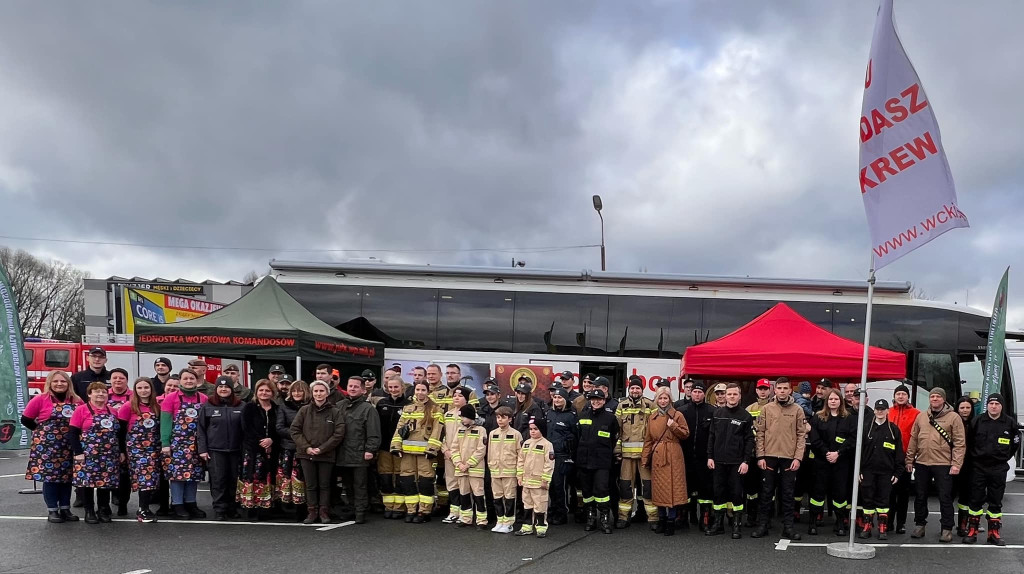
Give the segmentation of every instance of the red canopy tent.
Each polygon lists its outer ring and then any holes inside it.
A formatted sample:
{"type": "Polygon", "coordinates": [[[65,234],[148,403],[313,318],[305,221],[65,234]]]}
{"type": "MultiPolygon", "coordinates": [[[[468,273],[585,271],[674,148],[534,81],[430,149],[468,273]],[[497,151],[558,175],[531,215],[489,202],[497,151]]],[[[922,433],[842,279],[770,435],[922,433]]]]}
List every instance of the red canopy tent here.
{"type": "MultiPolygon", "coordinates": [[[[813,378],[860,379],[864,345],[833,334],[810,322],[784,303],[779,303],[766,312],[730,334],[715,340],[688,348],[683,356],[682,370],[686,375],[745,378],[769,376],[809,379],[813,378]]],[[[904,354],[870,346],[868,376],[869,380],[901,379],[905,377],[906,359],[904,354]]]]}

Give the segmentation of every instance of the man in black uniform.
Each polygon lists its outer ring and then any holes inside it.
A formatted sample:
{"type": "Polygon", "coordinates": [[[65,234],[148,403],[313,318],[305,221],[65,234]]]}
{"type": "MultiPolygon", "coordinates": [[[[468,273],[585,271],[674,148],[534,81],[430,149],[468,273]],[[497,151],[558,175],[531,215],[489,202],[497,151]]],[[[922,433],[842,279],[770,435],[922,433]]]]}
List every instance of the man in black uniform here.
{"type": "Polygon", "coordinates": [[[701,530],[705,531],[709,530],[713,501],[714,488],[712,472],[707,465],[708,443],[715,407],[707,403],[704,385],[699,383],[693,386],[691,393],[691,401],[683,406],[680,411],[684,418],[690,431],[689,438],[682,440],[682,446],[686,468],[686,478],[690,501],[690,516],[694,517],[701,530]]]}
{"type": "Polygon", "coordinates": [[[740,406],[741,395],[739,385],[729,382],[726,392],[726,407],[717,407],[713,413],[713,421],[710,427],[706,452],[706,467],[712,470],[714,487],[713,507],[714,513],[714,524],[706,531],[707,535],[723,534],[725,530],[725,514],[729,502],[733,507],[732,539],[741,538],[741,519],[744,508],[745,491],[743,479],[754,459],[754,446],[753,419],[748,411],[740,406]]]}
{"type": "Polygon", "coordinates": [[[1001,536],[1001,510],[1007,474],[1009,470],[1008,462],[1020,447],[1020,428],[1014,419],[1003,412],[1004,400],[1001,394],[993,393],[988,397],[985,414],[975,418],[969,429],[967,442],[970,446],[974,467],[972,471],[972,494],[968,532],[962,543],[971,544],[976,542],[983,505],[987,503],[987,543],[999,546],[1006,545],[1001,536]]]}
{"type": "Polygon", "coordinates": [[[579,471],[578,476],[587,513],[586,532],[596,529],[599,514],[602,531],[606,534],[612,534],[612,525],[609,481],[614,455],[614,449],[618,439],[618,423],[613,410],[607,406],[607,395],[601,388],[597,388],[588,395],[589,404],[580,414],[577,422],[580,437],[575,461],[579,471]]]}
{"type": "Polygon", "coordinates": [[[96,346],[90,349],[88,356],[88,360],[89,368],[83,370],[75,373],[71,378],[73,388],[76,394],[84,401],[88,401],[88,395],[86,391],[89,385],[94,382],[99,382],[108,383],[110,377],[110,373],[105,367],[107,360],[107,355],[105,350],[101,347],[96,346]]]}
{"type": "Polygon", "coordinates": [[[565,524],[568,518],[569,506],[573,488],[570,479],[574,462],[573,455],[578,438],[577,417],[570,403],[569,394],[565,388],[555,388],[552,392],[552,408],[547,411],[548,440],[552,443],[555,459],[555,465],[549,489],[550,500],[548,522],[553,525],[565,524]]]}

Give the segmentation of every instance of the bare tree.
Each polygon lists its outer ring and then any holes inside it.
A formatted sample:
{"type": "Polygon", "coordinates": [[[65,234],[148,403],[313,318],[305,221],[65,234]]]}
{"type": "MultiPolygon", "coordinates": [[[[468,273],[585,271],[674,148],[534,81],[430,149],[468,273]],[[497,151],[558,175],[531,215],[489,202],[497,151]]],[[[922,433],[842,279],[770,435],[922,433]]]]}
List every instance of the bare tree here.
{"type": "Polygon", "coordinates": [[[241,282],[248,285],[255,283],[261,276],[256,270],[251,270],[242,278],[241,282]]]}
{"type": "Polygon", "coordinates": [[[3,246],[0,250],[0,263],[7,271],[17,303],[22,330],[25,335],[76,340],[84,333],[84,280],[89,275],[67,263],[56,261],[45,262],[23,250],[16,251],[3,246]]]}
{"type": "Polygon", "coordinates": [[[933,300],[934,298],[923,288],[918,286],[914,286],[910,292],[912,299],[927,300],[933,300]]]}

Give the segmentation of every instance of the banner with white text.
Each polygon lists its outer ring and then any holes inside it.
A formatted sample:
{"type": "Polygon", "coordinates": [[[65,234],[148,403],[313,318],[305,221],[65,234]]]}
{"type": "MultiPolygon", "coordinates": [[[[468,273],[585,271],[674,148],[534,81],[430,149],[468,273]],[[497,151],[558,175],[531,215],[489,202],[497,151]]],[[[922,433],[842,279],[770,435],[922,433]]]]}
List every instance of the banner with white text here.
{"type": "Polygon", "coordinates": [[[939,129],[932,106],[896,32],[892,11],[892,0],[882,0],[877,16],[866,77],[860,124],[860,188],[868,220],[876,271],[951,229],[970,226],[967,217],[958,206],[954,182],[942,145],[939,129]]]}
{"type": "Polygon", "coordinates": [[[0,450],[25,448],[28,443],[29,434],[21,427],[20,417],[26,406],[28,394],[27,363],[22,334],[16,302],[16,296],[12,289],[5,270],[0,265],[0,450]]]}

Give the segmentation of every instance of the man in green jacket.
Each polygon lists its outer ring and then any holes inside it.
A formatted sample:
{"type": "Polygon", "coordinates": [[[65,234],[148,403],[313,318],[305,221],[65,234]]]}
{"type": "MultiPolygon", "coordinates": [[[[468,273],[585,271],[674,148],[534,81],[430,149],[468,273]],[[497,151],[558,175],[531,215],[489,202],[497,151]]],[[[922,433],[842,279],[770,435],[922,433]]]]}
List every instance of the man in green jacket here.
{"type": "Polygon", "coordinates": [[[367,400],[364,378],[357,376],[350,376],[347,382],[348,398],[341,401],[338,406],[345,416],[346,433],[342,444],[338,450],[337,461],[343,485],[348,497],[347,512],[343,514],[343,519],[348,519],[354,509],[352,519],[358,524],[365,524],[365,515],[369,505],[369,496],[367,479],[369,466],[381,444],[380,421],[376,410],[367,400]]]}

